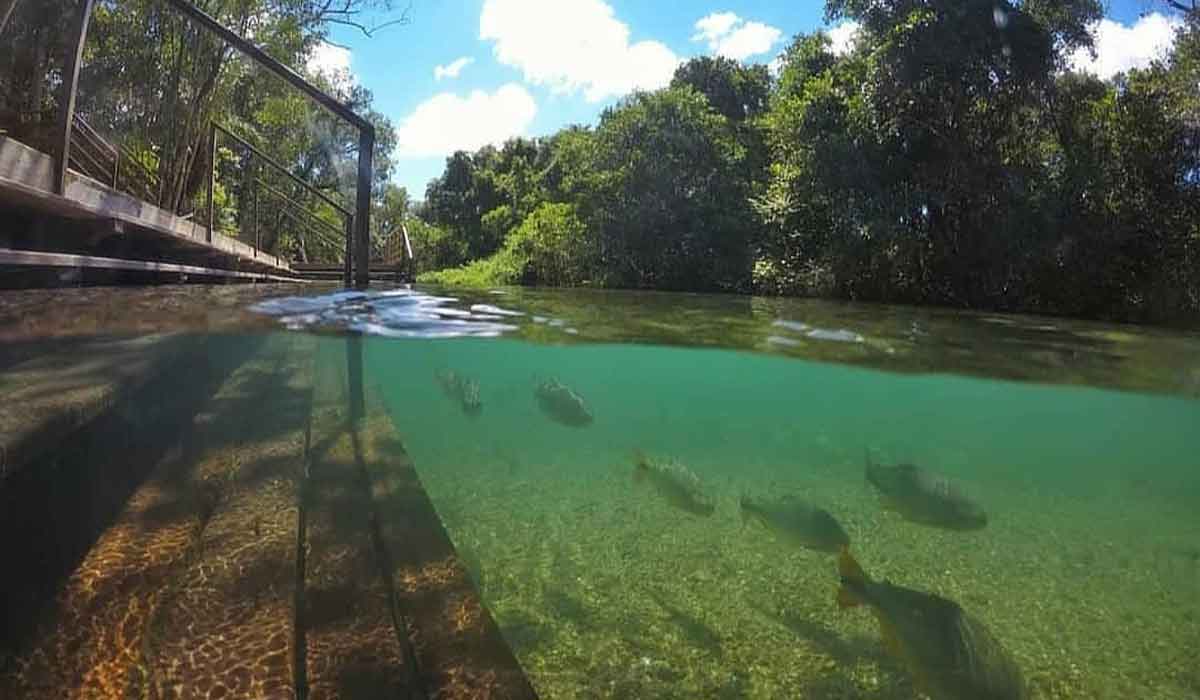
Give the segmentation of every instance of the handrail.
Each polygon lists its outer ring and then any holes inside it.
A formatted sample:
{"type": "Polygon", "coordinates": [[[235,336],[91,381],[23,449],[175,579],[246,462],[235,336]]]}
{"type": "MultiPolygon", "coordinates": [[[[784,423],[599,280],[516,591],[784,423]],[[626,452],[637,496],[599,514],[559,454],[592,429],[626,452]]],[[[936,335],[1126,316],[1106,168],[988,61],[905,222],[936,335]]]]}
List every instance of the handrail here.
{"type": "Polygon", "coordinates": [[[278,197],[313,220],[330,229],[338,236],[344,235],[344,231],[333,224],[304,209],[302,204],[293,200],[284,193],[268,184],[260,178],[255,178],[255,184],[266,189],[270,193],[278,197]]]}
{"type": "MultiPolygon", "coordinates": [[[[372,123],[346,105],[309,82],[295,71],[272,57],[252,42],[228,28],[187,0],[166,0],[189,20],[221,39],[229,46],[278,76],[312,100],[358,129],[357,188],[353,215],[344,207],[321,195],[330,204],[349,217],[346,234],[346,285],[369,286],[371,189],[376,131],[372,123]]],[[[95,0],[82,0],[68,45],[67,59],[63,75],[54,143],[54,160],[53,183],[56,194],[64,194],[67,181],[80,69],[95,0]]],[[[212,140],[213,150],[210,160],[208,233],[211,240],[214,224],[215,133],[212,140]]],[[[5,23],[16,2],[3,6],[5,23]]],[[[252,146],[233,134],[228,134],[248,145],[252,146]]]]}
{"type": "Polygon", "coordinates": [[[314,194],[347,217],[355,216],[349,210],[307,182],[295,175],[268,155],[246,140],[222,125],[214,121],[212,125],[214,129],[230,137],[248,149],[255,155],[308,191],[314,194]]]}

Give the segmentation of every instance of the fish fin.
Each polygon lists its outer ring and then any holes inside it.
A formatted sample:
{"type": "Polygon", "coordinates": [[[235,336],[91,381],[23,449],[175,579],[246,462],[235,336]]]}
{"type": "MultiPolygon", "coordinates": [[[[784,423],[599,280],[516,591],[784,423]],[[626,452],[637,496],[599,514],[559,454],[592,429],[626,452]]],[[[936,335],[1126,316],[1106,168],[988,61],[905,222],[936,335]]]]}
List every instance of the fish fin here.
{"type": "Polygon", "coordinates": [[[846,609],[859,606],[863,601],[852,592],[844,585],[838,588],[836,596],[836,604],[839,609],[846,609]]]}
{"type": "Polygon", "coordinates": [[[868,579],[864,571],[851,554],[848,546],[842,546],[839,552],[838,563],[838,572],[841,577],[855,583],[867,583],[868,579]]]}
{"type": "Polygon", "coordinates": [[[866,584],[868,580],[863,570],[850,553],[848,546],[841,546],[838,557],[838,572],[842,579],[842,584],[837,591],[836,602],[840,609],[845,609],[861,605],[865,601],[850,587],[862,584],[866,584]]]}
{"type": "Polygon", "coordinates": [[[877,618],[880,625],[881,637],[886,651],[901,662],[908,671],[911,677],[914,690],[920,695],[928,696],[930,685],[920,664],[916,662],[902,642],[894,626],[877,613],[877,618]]]}

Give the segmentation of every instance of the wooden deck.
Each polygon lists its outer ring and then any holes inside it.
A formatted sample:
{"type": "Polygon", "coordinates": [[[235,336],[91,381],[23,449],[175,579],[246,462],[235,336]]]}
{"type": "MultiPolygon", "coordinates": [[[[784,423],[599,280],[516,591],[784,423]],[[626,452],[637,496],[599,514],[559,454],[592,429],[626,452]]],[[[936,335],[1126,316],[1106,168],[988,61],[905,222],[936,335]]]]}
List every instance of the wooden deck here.
{"type": "MultiPolygon", "coordinates": [[[[294,263],[291,269],[294,274],[305,280],[316,281],[341,281],[344,277],[344,267],[340,265],[335,265],[323,263],[294,263]]],[[[394,263],[372,263],[370,269],[370,280],[394,282],[402,281],[406,273],[404,264],[394,263]]]]}
{"type": "MultiPolygon", "coordinates": [[[[0,247],[19,248],[32,252],[76,254],[82,256],[68,265],[111,267],[111,255],[97,254],[93,249],[98,241],[117,237],[132,254],[119,256],[131,263],[180,265],[212,271],[221,270],[269,275],[276,279],[294,280],[296,276],[286,261],[227,236],[215,232],[210,236],[206,226],[183,218],[72,171],[68,171],[67,184],[63,195],[56,194],[54,188],[54,162],[51,157],[11,138],[0,136],[0,204],[66,222],[83,222],[84,226],[58,226],[53,234],[42,234],[35,250],[3,240],[12,232],[0,231],[0,247]]],[[[53,261],[30,259],[3,263],[39,266],[53,261]]],[[[230,276],[210,271],[211,276],[230,276]]],[[[205,274],[194,268],[190,274],[205,274]]]]}

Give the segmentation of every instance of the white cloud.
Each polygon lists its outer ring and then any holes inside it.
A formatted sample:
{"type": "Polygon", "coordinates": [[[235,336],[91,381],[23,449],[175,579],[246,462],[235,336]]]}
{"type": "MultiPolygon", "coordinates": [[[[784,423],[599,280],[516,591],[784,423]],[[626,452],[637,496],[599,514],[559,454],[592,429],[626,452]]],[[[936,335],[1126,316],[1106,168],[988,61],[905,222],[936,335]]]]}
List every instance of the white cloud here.
{"type": "Polygon", "coordinates": [[[444,78],[449,78],[453,79],[458,77],[464,68],[474,62],[474,58],[468,57],[461,57],[446,65],[440,65],[435,67],[434,74],[436,80],[440,80],[444,78]]]}
{"type": "Polygon", "coordinates": [[[853,49],[858,37],[861,26],[858,22],[850,21],[845,21],[827,30],[827,33],[831,41],[831,49],[835,55],[841,56],[850,53],[853,49]]]}
{"type": "Polygon", "coordinates": [[[740,21],[738,15],[732,12],[724,12],[722,13],[713,13],[697,21],[695,27],[699,32],[693,37],[694,41],[704,40],[712,42],[730,33],[740,21]]]}
{"type": "Polygon", "coordinates": [[[581,90],[588,101],[597,102],[613,96],[621,96],[636,89],[652,90],[668,84],[680,60],[668,47],[656,41],[642,41],[630,44],[630,28],[617,19],[611,6],[602,0],[485,0],[480,18],[480,39],[494,41],[494,55],[500,63],[521,70],[527,83],[547,86],[556,93],[572,94],[581,90]]]}
{"type": "Polygon", "coordinates": [[[489,144],[499,144],[509,138],[524,134],[538,112],[533,98],[525,88],[515,83],[510,83],[501,87],[493,94],[477,89],[464,98],[448,92],[438,94],[418,106],[397,128],[398,149],[401,157],[414,158],[445,156],[457,150],[475,150],[489,144]]]}
{"type": "Polygon", "coordinates": [[[782,37],[782,31],[760,22],[744,20],[733,12],[711,13],[695,23],[696,34],[692,37],[692,41],[706,41],[714,54],[740,61],[756,55],[768,52],[782,37]]]}
{"type": "Polygon", "coordinates": [[[311,73],[325,76],[335,83],[352,79],[351,68],[352,55],[349,49],[324,42],[320,42],[314,48],[307,59],[307,68],[311,73]]]}
{"type": "Polygon", "coordinates": [[[1108,19],[1102,20],[1090,28],[1095,41],[1095,57],[1086,49],[1077,50],[1070,58],[1070,65],[1073,70],[1092,73],[1103,79],[1108,79],[1120,72],[1147,66],[1151,61],[1168,53],[1173,45],[1176,31],[1180,24],[1178,19],[1167,17],[1159,13],[1153,13],[1139,19],[1133,26],[1126,26],[1108,19]]]}

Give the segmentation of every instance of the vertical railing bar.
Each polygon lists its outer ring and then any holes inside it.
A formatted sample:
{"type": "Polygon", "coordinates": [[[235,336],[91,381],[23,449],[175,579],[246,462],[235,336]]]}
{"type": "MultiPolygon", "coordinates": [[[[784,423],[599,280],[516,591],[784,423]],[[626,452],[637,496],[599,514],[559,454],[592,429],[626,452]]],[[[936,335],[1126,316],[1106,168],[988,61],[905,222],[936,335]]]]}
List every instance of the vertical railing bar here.
{"type": "Polygon", "coordinates": [[[64,73],[63,92],[60,104],[58,128],[58,150],[55,166],[54,186],[56,194],[64,196],[69,165],[71,132],[73,127],[79,76],[94,0],[83,0],[74,38],[73,49],[68,55],[64,73]]]}
{"type": "Polygon", "coordinates": [[[252,215],[253,219],[252,223],[253,227],[255,243],[255,248],[254,257],[257,258],[261,244],[261,237],[259,225],[259,187],[257,179],[254,180],[252,192],[252,215]]]}
{"type": "Polygon", "coordinates": [[[4,30],[15,9],[18,4],[19,0],[0,0],[0,33],[4,30]]]}
{"type": "Polygon", "coordinates": [[[369,269],[371,185],[373,177],[373,162],[375,139],[374,127],[367,123],[360,130],[356,203],[354,230],[355,286],[364,289],[369,286],[370,276],[369,269]]]}
{"type": "Polygon", "coordinates": [[[345,244],[343,280],[345,288],[350,288],[353,284],[353,254],[352,243],[354,232],[354,221],[353,217],[347,217],[345,225],[345,244]]]}
{"type": "Polygon", "coordinates": [[[211,243],[213,240],[213,236],[215,220],[215,201],[216,167],[217,143],[217,130],[214,125],[210,130],[211,134],[210,175],[208,183],[208,219],[207,242],[211,243]]]}

